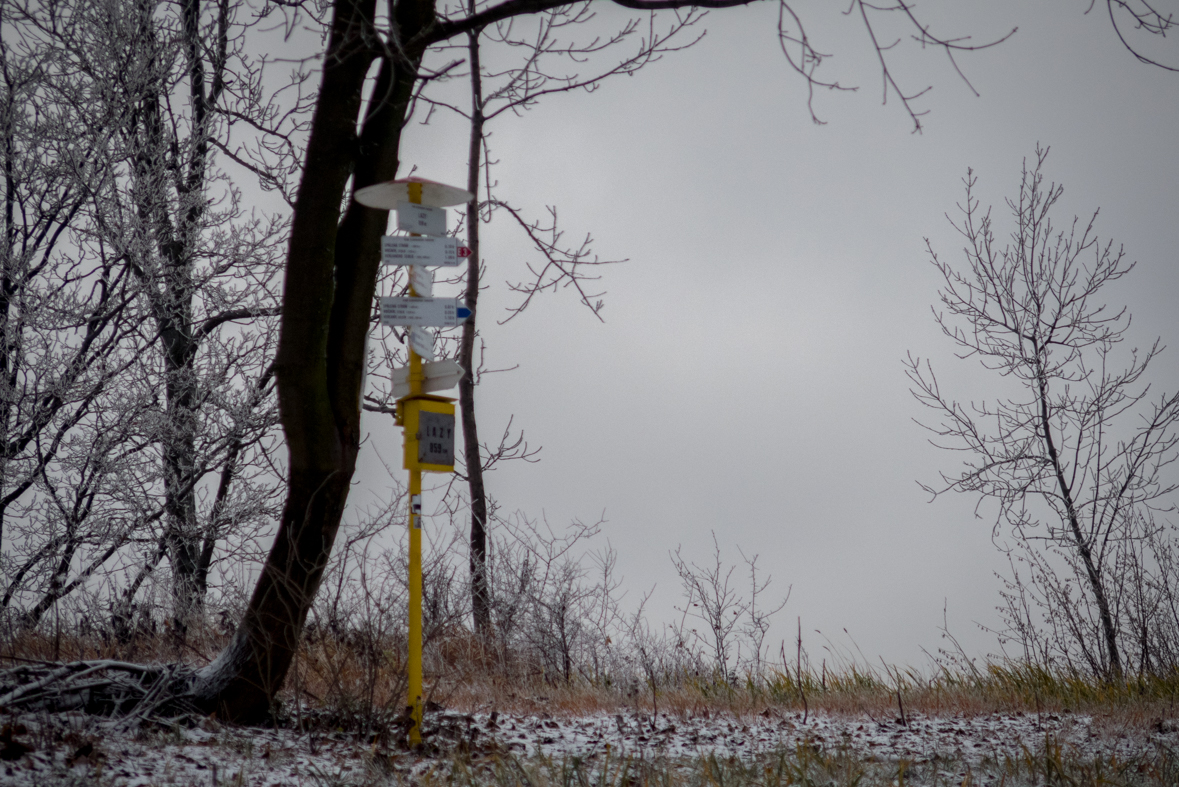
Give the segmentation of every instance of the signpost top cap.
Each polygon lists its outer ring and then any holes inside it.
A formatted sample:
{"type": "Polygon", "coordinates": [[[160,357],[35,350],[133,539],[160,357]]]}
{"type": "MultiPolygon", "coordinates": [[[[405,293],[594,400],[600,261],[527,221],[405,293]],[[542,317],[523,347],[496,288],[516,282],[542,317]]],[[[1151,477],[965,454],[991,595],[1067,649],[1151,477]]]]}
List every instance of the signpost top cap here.
{"type": "Polygon", "coordinates": [[[408,184],[417,183],[422,185],[421,204],[433,207],[444,207],[468,203],[474,197],[466,190],[418,177],[405,178],[376,184],[363,188],[355,192],[354,199],[361,204],[373,208],[391,210],[396,209],[399,203],[410,202],[408,184]]]}

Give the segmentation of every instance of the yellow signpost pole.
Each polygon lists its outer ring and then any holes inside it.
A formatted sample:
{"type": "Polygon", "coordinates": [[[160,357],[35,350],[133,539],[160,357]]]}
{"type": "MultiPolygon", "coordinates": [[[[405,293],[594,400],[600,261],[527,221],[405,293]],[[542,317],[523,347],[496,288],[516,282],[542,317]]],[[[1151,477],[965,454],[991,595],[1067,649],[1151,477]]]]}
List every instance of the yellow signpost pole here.
{"type": "MultiPolygon", "coordinates": [[[[415,745],[421,744],[421,727],[423,719],[422,621],[421,489],[422,471],[412,466],[409,470],[409,510],[408,514],[409,532],[409,598],[408,621],[408,699],[412,724],[409,733],[410,744],[415,745]]],[[[410,346],[409,351],[409,397],[421,396],[424,377],[421,358],[410,346]]],[[[420,183],[408,183],[409,202],[419,205],[422,201],[422,187],[420,183]]],[[[417,295],[411,284],[409,293],[412,297],[417,295]]]]}
{"type": "MultiPolygon", "coordinates": [[[[412,328],[407,339],[409,360],[403,394],[397,401],[397,423],[403,427],[405,466],[409,473],[408,497],[409,571],[407,698],[410,725],[408,737],[411,745],[421,744],[424,711],[422,597],[422,471],[454,473],[454,442],[455,412],[453,399],[427,394],[426,390],[442,390],[457,383],[462,369],[451,361],[425,365],[415,347],[412,328]]],[[[468,192],[419,177],[376,184],[358,190],[354,196],[358,203],[377,209],[399,211],[399,226],[416,238],[423,237],[410,227],[422,228],[430,241],[445,235],[445,213],[437,212],[442,207],[464,203],[473,198],[468,192]],[[416,205],[428,204],[408,217],[403,215],[397,205],[407,202],[416,205]]],[[[416,299],[429,293],[418,293],[413,283],[418,275],[410,268],[408,298],[381,297],[382,325],[453,326],[470,317],[470,311],[457,302],[449,309],[436,298],[416,299]]],[[[457,261],[447,261],[470,251],[450,246],[450,258],[446,257],[445,246],[414,241],[411,254],[382,246],[382,260],[385,264],[408,265],[455,265],[457,261]]]]}

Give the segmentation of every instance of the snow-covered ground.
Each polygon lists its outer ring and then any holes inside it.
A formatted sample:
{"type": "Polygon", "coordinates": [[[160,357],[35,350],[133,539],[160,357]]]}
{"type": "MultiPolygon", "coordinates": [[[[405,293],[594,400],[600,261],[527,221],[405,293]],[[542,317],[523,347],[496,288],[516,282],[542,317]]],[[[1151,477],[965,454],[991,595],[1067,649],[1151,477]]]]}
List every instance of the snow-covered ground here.
{"type": "MultiPolygon", "coordinates": [[[[910,716],[905,725],[898,720],[766,713],[740,718],[725,714],[652,718],[631,713],[562,717],[546,715],[436,713],[425,727],[439,729],[436,739],[442,743],[464,740],[472,752],[540,753],[589,759],[606,755],[693,757],[711,753],[726,757],[752,757],[779,748],[813,747],[821,751],[847,750],[875,761],[920,763],[945,758],[972,764],[1042,750],[1047,743],[1077,756],[1116,755],[1120,760],[1149,753],[1159,746],[1179,747],[1179,727],[1169,719],[1131,728],[1083,715],[1000,714],[951,717],[910,716]]],[[[447,762],[373,745],[358,744],[354,735],[342,733],[297,733],[291,730],[230,727],[207,720],[197,727],[134,733],[119,732],[113,722],[80,714],[24,715],[5,718],[0,738],[0,785],[55,787],[59,785],[103,785],[137,787],[172,785],[237,785],[255,787],[298,785],[362,785],[402,782],[447,762]]]]}

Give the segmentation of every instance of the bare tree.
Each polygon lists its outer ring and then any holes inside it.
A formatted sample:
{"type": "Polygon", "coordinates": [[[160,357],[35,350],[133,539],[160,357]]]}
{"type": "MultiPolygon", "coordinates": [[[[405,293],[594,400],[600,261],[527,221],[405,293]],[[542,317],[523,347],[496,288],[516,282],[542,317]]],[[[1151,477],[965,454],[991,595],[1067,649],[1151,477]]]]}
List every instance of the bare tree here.
{"type": "Polygon", "coordinates": [[[743,593],[733,576],[737,566],[724,564],[715,532],[712,559],[703,566],[682,557],[679,546],[670,557],[682,584],[685,605],[680,611],[682,616],[676,632],[682,647],[688,648],[690,640],[710,650],[711,659],[723,680],[729,681],[736,677],[737,671],[744,667],[754,676],[759,676],[764,657],[763,645],[772,617],[785,607],[790,593],[776,606],[767,608],[763,598],[773,578],[758,579],[757,554],[751,559],[740,553],[749,571],[750,585],[748,597],[743,593]],[[688,629],[689,619],[699,621],[707,630],[688,629]],[[742,643],[751,653],[742,660],[740,653],[742,643]]]}
{"type": "MultiPolygon", "coordinates": [[[[464,444],[464,471],[471,513],[469,548],[473,619],[486,641],[492,632],[491,600],[487,572],[488,502],[484,474],[490,463],[507,458],[526,458],[530,455],[503,440],[495,450],[480,444],[475,408],[475,388],[479,377],[475,353],[478,330],[478,299],[482,287],[480,225],[490,221],[496,210],[504,210],[524,231],[545,262],[538,267],[529,266],[530,278],[508,286],[523,297],[507,319],[520,314],[538,292],[570,285],[596,316],[603,304],[583,288],[594,277],[585,270],[604,263],[592,254],[590,236],[573,248],[564,243],[554,207],[549,209],[550,222],[530,221],[515,207],[494,196],[487,125],[500,116],[526,111],[546,95],[577,90],[593,91],[609,76],[632,73],[666,53],[692,45],[699,37],[679,43],[679,38],[703,17],[697,8],[676,16],[665,30],[650,29],[645,37],[638,19],[632,19],[605,40],[593,35],[586,44],[560,39],[594,18],[587,3],[548,9],[527,20],[504,20],[466,32],[471,105],[469,111],[422,93],[419,99],[433,108],[445,108],[467,118],[470,124],[467,190],[473,195],[466,212],[470,254],[466,273],[465,300],[473,315],[462,326],[457,359],[466,372],[458,385],[464,444]],[[495,69],[484,68],[481,51],[486,41],[501,52],[520,53],[517,61],[495,69]],[[635,50],[587,75],[580,73],[588,61],[633,41],[635,50]],[[565,65],[555,69],[550,60],[565,65]]],[[[479,10],[472,0],[467,11],[473,15],[479,10]]]]}
{"type": "Polygon", "coordinates": [[[271,373],[259,359],[271,354],[268,330],[233,328],[234,337],[222,336],[231,323],[278,315],[274,285],[278,275],[276,244],[282,222],[245,218],[237,190],[214,191],[217,173],[210,159],[221,109],[234,71],[250,71],[229,34],[238,7],[226,3],[205,8],[199,0],[184,0],[175,16],[159,17],[152,4],[131,5],[127,27],[113,26],[107,44],[114,52],[121,41],[132,39],[129,64],[79,60],[99,78],[108,78],[120,94],[116,100],[133,109],[120,129],[125,188],[116,191],[118,218],[106,214],[98,225],[112,236],[107,241],[127,246],[160,340],[165,401],[159,440],[166,512],[163,538],[172,567],[176,630],[182,632],[188,618],[199,611],[205,595],[210,553],[227,521],[222,510],[203,522],[198,513],[198,485],[218,464],[225,468],[219,500],[224,504],[244,447],[276,423],[265,415],[248,426],[241,418],[231,427],[210,410],[263,404],[271,373]],[[178,111],[172,97],[185,87],[185,111],[178,111]],[[224,382],[237,379],[245,383],[239,391],[226,390],[224,382]],[[225,440],[224,426],[238,434],[225,440]]]}
{"type": "Polygon", "coordinates": [[[47,77],[59,67],[58,54],[10,27],[12,7],[3,4],[4,39],[0,46],[3,91],[0,98],[4,190],[0,357],[3,442],[0,446],[0,527],[4,586],[0,609],[17,602],[25,622],[35,622],[55,602],[87,580],[140,532],[142,510],[124,485],[147,448],[135,425],[146,404],[140,392],[128,385],[116,401],[109,396],[113,381],[133,369],[140,359],[142,318],[135,313],[136,282],[123,260],[100,255],[80,244],[78,227],[103,190],[109,174],[94,160],[111,139],[110,127],[98,110],[91,126],[79,127],[56,99],[79,91],[81,80],[69,73],[53,85],[47,77]]]}
{"type": "MultiPolygon", "coordinates": [[[[1022,560],[1028,560],[1044,611],[1064,655],[1080,654],[1083,664],[1098,675],[1119,679],[1127,667],[1124,657],[1130,606],[1124,592],[1149,590],[1142,573],[1135,588],[1131,566],[1145,567],[1136,550],[1158,534],[1151,517],[1154,510],[1175,510],[1168,498],[1178,486],[1168,468],[1179,455],[1179,394],[1152,396],[1146,372],[1163,348],[1157,340],[1145,352],[1121,350],[1131,323],[1128,310],[1107,307],[1108,288],[1133,270],[1120,247],[1095,235],[1096,212],[1086,223],[1076,219],[1063,231],[1053,226],[1052,215],[1064,187],[1045,183],[1043,169],[1048,150],[1038,147],[1033,165],[1025,163],[1018,196],[1007,201],[1014,222],[1009,245],[997,240],[989,209],[983,212],[974,193],[976,177],[968,171],[962,220],[954,225],[966,240],[964,268],[956,268],[928,250],[944,281],[935,318],[963,359],[972,359],[1007,382],[996,399],[963,403],[943,392],[930,364],[910,355],[907,371],[916,399],[937,413],[940,420],[929,425],[934,445],[966,454],[963,470],[942,475],[942,485],[922,487],[935,496],[951,491],[972,494],[998,504],[996,529],[1006,524],[1022,560]]],[[[1024,642],[1036,628],[1024,614],[1024,642]]]]}
{"type": "MultiPolygon", "coordinates": [[[[123,575],[111,588],[116,629],[134,603],[135,595],[165,556],[170,560],[174,627],[179,634],[204,601],[219,544],[267,525],[277,484],[269,460],[276,423],[269,358],[274,334],[259,317],[276,314],[277,240],[283,220],[246,212],[240,192],[226,184],[214,162],[214,140],[228,140],[230,124],[217,112],[262,123],[266,113],[250,90],[256,67],[244,60],[236,3],[206,7],[192,0],[165,14],[150,2],[24,4],[14,0],[3,4],[8,72],[31,75],[8,92],[9,116],[39,119],[40,128],[15,136],[21,125],[9,125],[8,161],[41,162],[41,178],[9,177],[9,202],[25,209],[10,212],[10,233],[36,233],[48,199],[33,203],[21,191],[58,193],[73,205],[45,247],[24,254],[39,266],[15,284],[26,303],[11,315],[31,330],[35,318],[37,343],[90,354],[65,368],[86,369],[92,380],[85,410],[64,421],[73,436],[53,443],[56,457],[43,455],[31,489],[13,473],[20,464],[6,464],[3,480],[24,496],[20,554],[3,601],[40,576],[36,567],[58,564],[45,594],[28,609],[33,621],[60,595],[86,584],[100,565],[115,558],[123,575]],[[124,329],[101,342],[87,336],[111,326],[104,302],[116,303],[124,329]],[[38,528],[38,512],[58,511],[59,528],[38,528]],[[58,575],[80,559],[82,568],[72,581],[58,575]],[[87,543],[99,563],[77,553],[87,543]]],[[[61,389],[60,375],[37,372],[46,384],[61,389]]],[[[61,359],[49,352],[38,359],[45,370],[61,359]]],[[[44,430],[52,418],[32,417],[26,424],[44,430]]],[[[62,396],[34,399],[63,410],[62,396]]]]}
{"type": "Polygon", "coordinates": [[[592,680],[605,660],[611,635],[618,636],[622,629],[622,616],[618,608],[619,580],[614,571],[617,556],[609,546],[597,554],[584,551],[600,530],[601,521],[591,524],[574,521],[559,535],[545,522],[542,526],[518,513],[513,518],[496,520],[499,537],[493,539],[488,571],[493,619],[497,631],[501,659],[505,664],[514,659],[553,681],[568,683],[580,677],[592,680]]]}

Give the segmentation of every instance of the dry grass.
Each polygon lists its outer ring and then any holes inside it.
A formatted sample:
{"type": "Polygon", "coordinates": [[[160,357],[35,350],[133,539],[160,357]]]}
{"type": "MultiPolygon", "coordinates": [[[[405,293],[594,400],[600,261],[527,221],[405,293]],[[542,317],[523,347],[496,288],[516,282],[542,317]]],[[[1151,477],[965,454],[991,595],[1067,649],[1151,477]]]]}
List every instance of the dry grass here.
{"type": "MultiPolygon", "coordinates": [[[[872,668],[850,663],[838,669],[776,671],[727,683],[717,675],[680,673],[657,675],[654,687],[649,679],[630,675],[566,682],[557,680],[524,657],[486,649],[470,631],[455,626],[428,644],[424,671],[428,700],[464,712],[492,711],[573,716],[629,710],[691,716],[722,712],[748,716],[766,711],[891,718],[913,713],[929,716],[975,716],[996,713],[1024,714],[1083,713],[1110,724],[1140,730],[1178,717],[1179,674],[1135,676],[1121,682],[1101,682],[1084,675],[1049,671],[1037,666],[1012,662],[963,671],[941,669],[934,676],[903,668],[872,668]]],[[[405,702],[405,643],[403,637],[330,636],[321,630],[305,637],[286,686],[284,701],[292,708],[328,711],[337,724],[367,723],[399,714],[405,702]]],[[[169,634],[147,633],[122,643],[100,637],[24,631],[0,642],[0,661],[62,661],[99,658],[151,662],[183,660],[198,664],[213,658],[228,639],[226,632],[207,626],[192,630],[181,648],[169,634]]]]}
{"type": "Polygon", "coordinates": [[[0,661],[13,661],[26,660],[60,662],[100,659],[153,663],[184,661],[202,663],[212,660],[229,641],[229,633],[211,625],[204,624],[191,627],[182,643],[165,626],[161,632],[139,632],[125,642],[99,633],[71,633],[55,631],[51,629],[19,629],[13,633],[5,632],[0,635],[0,661]]]}
{"type": "MultiPolygon", "coordinates": [[[[888,668],[888,672],[852,665],[837,671],[790,673],[774,671],[730,684],[711,674],[664,674],[652,682],[631,675],[596,681],[581,679],[566,683],[523,661],[484,650],[476,638],[462,630],[433,644],[427,656],[425,675],[429,699],[451,709],[469,712],[549,713],[560,717],[629,711],[691,716],[722,712],[743,716],[765,711],[893,718],[908,714],[931,716],[975,716],[996,713],[1023,714],[1083,713],[1119,726],[1142,729],[1176,717],[1176,701],[1179,697],[1179,674],[1135,677],[1119,683],[1104,683],[1081,675],[1056,673],[1023,663],[991,664],[984,669],[965,673],[944,669],[931,677],[914,670],[888,668]]],[[[404,660],[401,643],[389,642],[379,649],[357,648],[344,642],[306,643],[300,657],[301,690],[309,697],[354,708],[398,710],[404,691],[404,660]]]]}

